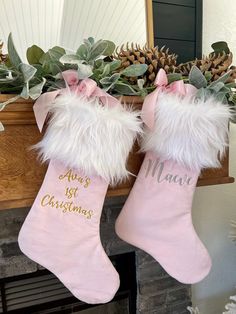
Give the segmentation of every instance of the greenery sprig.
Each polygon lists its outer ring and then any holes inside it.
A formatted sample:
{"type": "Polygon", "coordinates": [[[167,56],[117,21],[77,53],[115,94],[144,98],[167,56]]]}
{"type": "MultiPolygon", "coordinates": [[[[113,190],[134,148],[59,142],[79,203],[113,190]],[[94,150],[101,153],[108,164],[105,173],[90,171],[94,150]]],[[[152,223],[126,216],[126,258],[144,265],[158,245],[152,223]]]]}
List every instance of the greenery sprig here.
{"type": "Polygon", "coordinates": [[[134,85],[131,86],[125,77],[138,77],[143,75],[146,71],[148,67],[146,64],[142,64],[132,65],[121,71],[119,71],[121,64],[121,60],[113,60],[111,57],[116,47],[113,42],[106,40],[100,40],[96,42],[90,37],[84,40],[83,44],[79,46],[79,47],[74,55],[70,55],[66,54],[59,59],[64,64],[76,65],[78,70],[79,78],[83,79],[84,78],[89,77],[97,82],[98,85],[106,91],[112,94],[127,95],[141,95],[143,92],[140,84],[134,85]]]}
{"type": "MultiPolygon", "coordinates": [[[[91,37],[85,40],[79,47],[74,55],[67,54],[63,48],[56,46],[45,52],[39,47],[35,45],[27,49],[26,57],[27,56],[28,63],[23,63],[16,49],[12,39],[11,33],[8,39],[8,51],[9,59],[7,63],[0,65],[0,92],[5,93],[18,93],[18,97],[37,99],[40,95],[43,92],[65,87],[65,85],[60,74],[63,70],[74,69],[78,71],[79,78],[82,79],[89,77],[95,80],[99,86],[110,93],[128,95],[138,95],[143,93],[139,86],[132,86],[125,80],[125,76],[132,76],[137,77],[143,75],[147,69],[147,64],[137,65],[133,65],[119,72],[120,60],[112,60],[112,55],[115,49],[115,44],[107,40],[100,40],[96,42],[91,37]]],[[[4,107],[7,104],[1,104],[0,109],[4,107]]]]}
{"type": "MultiPolygon", "coordinates": [[[[126,76],[135,77],[141,76],[147,71],[147,64],[133,65],[119,72],[120,60],[113,60],[112,55],[116,47],[113,42],[106,40],[98,40],[97,42],[91,37],[87,39],[80,45],[75,54],[67,54],[64,48],[56,46],[45,52],[35,44],[27,49],[26,55],[28,63],[24,63],[17,52],[11,34],[8,36],[8,55],[7,62],[0,64],[0,93],[7,93],[16,94],[16,96],[3,103],[0,104],[0,111],[4,109],[6,105],[17,100],[18,98],[31,99],[35,100],[44,92],[59,89],[65,87],[65,83],[60,72],[70,69],[78,70],[79,79],[84,79],[89,77],[97,82],[100,87],[111,94],[120,95],[143,95],[148,93],[142,86],[141,81],[136,85],[131,86],[125,78],[126,76]]],[[[0,129],[3,130],[3,126],[0,122],[0,129]]]]}

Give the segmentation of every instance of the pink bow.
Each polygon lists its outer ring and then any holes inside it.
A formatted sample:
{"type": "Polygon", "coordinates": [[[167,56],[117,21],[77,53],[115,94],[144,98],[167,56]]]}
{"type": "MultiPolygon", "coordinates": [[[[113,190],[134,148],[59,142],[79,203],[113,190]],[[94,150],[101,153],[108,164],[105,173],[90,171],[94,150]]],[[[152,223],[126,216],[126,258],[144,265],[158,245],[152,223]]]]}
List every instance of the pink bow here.
{"type": "Polygon", "coordinates": [[[78,76],[78,72],[75,70],[69,70],[62,72],[62,76],[66,83],[66,88],[57,90],[52,92],[48,92],[43,94],[39,97],[35,103],[33,108],[36,120],[36,122],[40,132],[42,131],[47,115],[50,110],[50,106],[54,101],[56,97],[69,89],[70,91],[88,98],[95,97],[99,98],[104,105],[115,106],[121,104],[118,100],[105,92],[99,88],[94,80],[88,78],[80,81],[78,76]]]}
{"type": "Polygon", "coordinates": [[[179,80],[172,83],[168,85],[168,79],[166,73],[164,69],[160,69],[155,80],[154,84],[156,88],[153,92],[146,96],[142,107],[141,117],[143,121],[149,128],[149,129],[153,129],[155,120],[155,108],[159,92],[162,91],[177,93],[184,96],[185,95],[193,95],[195,94],[197,90],[193,85],[189,84],[184,84],[184,80],[179,80]]]}

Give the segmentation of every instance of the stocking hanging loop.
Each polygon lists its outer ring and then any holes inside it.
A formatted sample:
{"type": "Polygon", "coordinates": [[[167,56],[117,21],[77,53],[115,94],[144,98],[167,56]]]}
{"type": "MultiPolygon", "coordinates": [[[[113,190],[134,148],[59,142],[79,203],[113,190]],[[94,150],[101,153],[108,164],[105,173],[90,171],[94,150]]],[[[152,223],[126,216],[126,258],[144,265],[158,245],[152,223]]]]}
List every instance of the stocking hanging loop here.
{"type": "Polygon", "coordinates": [[[158,95],[160,91],[164,91],[176,93],[183,96],[187,95],[191,95],[190,96],[195,94],[197,90],[193,85],[189,84],[184,84],[184,80],[179,80],[172,83],[168,85],[168,80],[166,72],[162,69],[160,69],[155,80],[154,84],[156,88],[153,92],[146,96],[142,108],[141,117],[144,123],[149,129],[153,130],[154,126],[155,114],[155,107],[158,97],[158,95]]]}

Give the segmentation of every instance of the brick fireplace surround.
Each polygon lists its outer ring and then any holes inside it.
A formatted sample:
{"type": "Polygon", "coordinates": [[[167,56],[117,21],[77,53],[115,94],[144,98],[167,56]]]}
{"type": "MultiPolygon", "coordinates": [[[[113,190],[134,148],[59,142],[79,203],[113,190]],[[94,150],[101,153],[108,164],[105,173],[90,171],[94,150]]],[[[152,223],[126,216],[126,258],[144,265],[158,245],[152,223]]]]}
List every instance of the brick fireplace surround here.
{"type": "MultiPolygon", "coordinates": [[[[121,254],[129,252],[135,252],[136,266],[137,293],[136,308],[137,313],[144,314],[185,314],[189,313],[185,308],[191,304],[190,286],[182,284],[178,282],[167,274],[156,261],[144,252],[133,247],[124,242],[117,237],[114,231],[114,223],[122,207],[124,200],[123,198],[112,198],[105,201],[101,224],[101,232],[102,242],[106,252],[109,256],[121,254]]],[[[23,255],[18,248],[17,237],[19,230],[27,214],[28,209],[17,209],[0,211],[0,279],[13,276],[17,276],[23,274],[36,272],[41,267],[23,255]]]]}

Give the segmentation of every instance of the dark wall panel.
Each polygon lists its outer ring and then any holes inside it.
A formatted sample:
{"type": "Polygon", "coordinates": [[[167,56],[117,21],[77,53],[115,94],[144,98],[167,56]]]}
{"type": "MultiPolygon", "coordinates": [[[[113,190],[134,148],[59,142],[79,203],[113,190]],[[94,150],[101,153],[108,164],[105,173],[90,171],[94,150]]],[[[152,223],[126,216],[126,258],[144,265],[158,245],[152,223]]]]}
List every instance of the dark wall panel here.
{"type": "Polygon", "coordinates": [[[195,7],[195,0],[153,0],[153,2],[159,2],[172,4],[181,5],[193,7],[195,7]]]}
{"type": "Polygon", "coordinates": [[[153,10],[154,32],[154,37],[155,45],[168,47],[179,56],[178,62],[184,62],[188,60],[201,57],[202,53],[202,0],[153,0],[153,10]]]}
{"type": "Polygon", "coordinates": [[[180,61],[178,62],[184,62],[194,59],[195,51],[195,42],[181,41],[171,40],[161,39],[155,38],[154,43],[156,45],[159,47],[165,46],[169,48],[170,48],[170,52],[173,52],[179,56],[178,60],[180,61]]]}
{"type": "Polygon", "coordinates": [[[167,38],[183,40],[190,40],[195,41],[195,8],[191,7],[187,7],[167,4],[161,3],[153,3],[154,25],[154,34],[156,34],[158,38],[167,38]]]}

